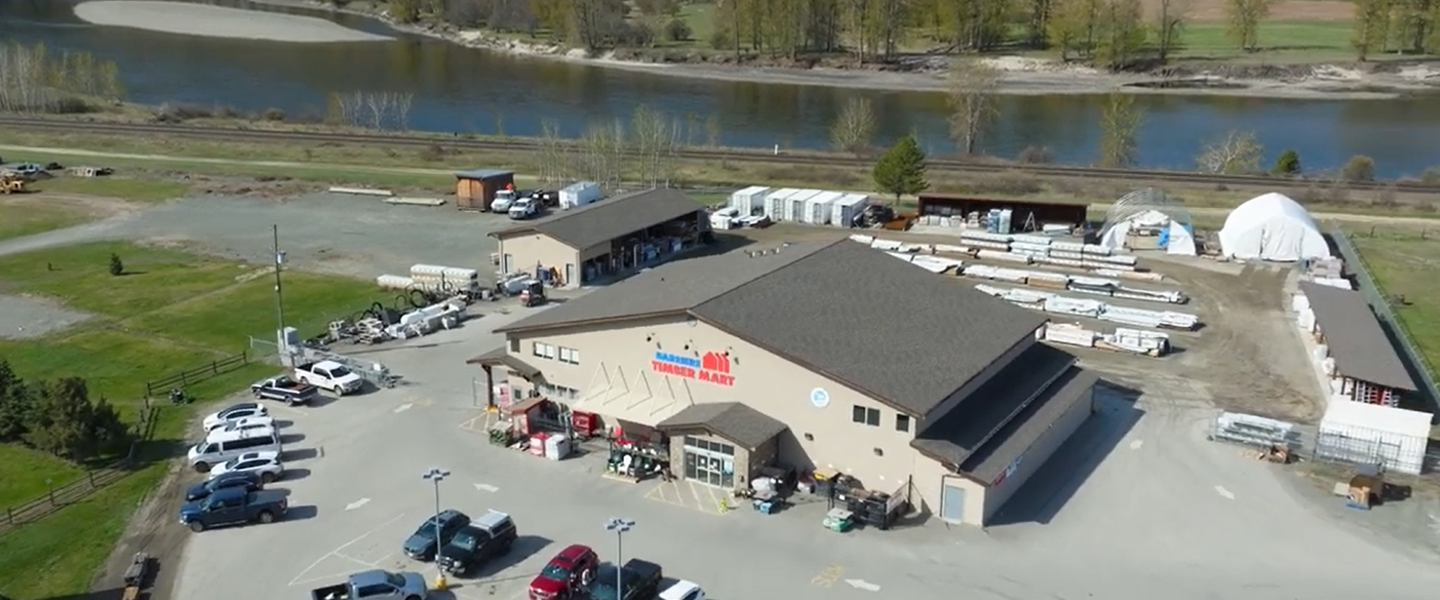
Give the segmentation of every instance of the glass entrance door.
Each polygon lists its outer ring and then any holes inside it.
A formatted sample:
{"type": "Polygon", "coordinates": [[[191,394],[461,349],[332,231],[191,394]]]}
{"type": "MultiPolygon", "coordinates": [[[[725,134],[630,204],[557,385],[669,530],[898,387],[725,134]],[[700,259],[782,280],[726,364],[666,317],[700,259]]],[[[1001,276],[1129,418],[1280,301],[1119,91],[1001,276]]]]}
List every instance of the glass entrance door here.
{"type": "Polygon", "coordinates": [[[734,469],[733,446],[687,437],[685,441],[684,461],[685,465],[685,477],[689,480],[724,489],[731,489],[734,485],[734,469]]]}

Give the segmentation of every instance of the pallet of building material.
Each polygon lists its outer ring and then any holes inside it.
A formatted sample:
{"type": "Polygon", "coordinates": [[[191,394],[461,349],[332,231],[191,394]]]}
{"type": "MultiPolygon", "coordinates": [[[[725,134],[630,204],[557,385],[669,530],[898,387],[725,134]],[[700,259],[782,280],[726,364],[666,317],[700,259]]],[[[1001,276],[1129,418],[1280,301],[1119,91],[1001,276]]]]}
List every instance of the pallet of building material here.
{"type": "Polygon", "coordinates": [[[945,244],[934,244],[933,249],[936,254],[958,254],[973,255],[974,251],[971,247],[945,244]]]}
{"type": "Polygon", "coordinates": [[[377,277],[376,280],[377,286],[382,289],[401,290],[408,290],[415,286],[415,282],[412,278],[408,277],[384,274],[377,277]]]}
{"type": "Polygon", "coordinates": [[[887,254],[908,263],[913,261],[916,255],[912,254],[892,251],[887,252],[887,254]]]}
{"type": "Polygon", "coordinates": [[[1025,271],[985,265],[972,264],[963,268],[962,273],[967,276],[978,278],[994,280],[1020,284],[1026,283],[1027,275],[1025,271]]]}
{"type": "Polygon", "coordinates": [[[1084,299],[1079,299],[1052,295],[1045,300],[1044,307],[1045,312],[1052,313],[1095,318],[1103,312],[1105,305],[1099,301],[1084,299]]]}
{"type": "Polygon", "coordinates": [[[1088,257],[1082,261],[1082,266],[1089,269],[1108,269],[1120,271],[1133,271],[1137,269],[1136,266],[1113,263],[1098,262],[1088,257]]]}
{"type": "Polygon", "coordinates": [[[948,271],[953,270],[959,271],[963,266],[962,261],[920,254],[922,255],[909,255],[911,264],[937,274],[942,274],[948,271]]]}
{"type": "Polygon", "coordinates": [[[873,238],[870,244],[871,248],[884,251],[898,251],[905,243],[895,240],[890,240],[878,238],[873,238]]]}
{"type": "Polygon", "coordinates": [[[992,260],[1023,264],[1030,264],[1032,261],[1032,257],[1014,254],[1005,251],[985,249],[981,249],[977,254],[977,258],[984,260],[992,260]]]}
{"type": "Polygon", "coordinates": [[[1053,256],[1049,256],[1041,258],[1037,258],[1035,262],[1062,267],[1077,269],[1083,269],[1084,265],[1083,261],[1074,259],[1061,258],[1057,258],[1053,256]]]}
{"type": "Polygon", "coordinates": [[[1114,277],[1127,280],[1149,282],[1160,282],[1164,280],[1164,276],[1155,272],[1123,271],[1112,269],[1096,269],[1091,272],[1096,275],[1107,277],[1114,277]]]}
{"type": "Polygon", "coordinates": [[[1058,223],[1046,223],[1042,225],[1041,231],[1044,235],[1063,236],[1068,235],[1073,231],[1074,227],[1070,224],[1058,223]]]}
{"type": "Polygon", "coordinates": [[[858,234],[851,234],[849,237],[850,240],[869,246],[877,239],[874,236],[858,234]]]}
{"type": "Polygon", "coordinates": [[[1184,293],[1176,290],[1145,290],[1120,286],[1113,293],[1114,297],[1172,304],[1185,304],[1190,299],[1184,293]]]}
{"type": "Polygon", "coordinates": [[[1111,249],[1103,246],[1092,244],[1085,244],[1082,248],[1082,253],[1098,256],[1107,256],[1113,253],[1111,249]]]}
{"type": "Polygon", "coordinates": [[[1085,244],[1081,243],[1060,241],[1055,241],[1051,243],[1051,251],[1066,252],[1077,254],[1083,253],[1085,244]]]}
{"type": "Polygon", "coordinates": [[[1278,447],[1288,447],[1301,436],[1292,423],[1247,414],[1226,412],[1218,416],[1212,425],[1208,438],[1213,441],[1222,441],[1263,448],[1278,447]]]}
{"type": "Polygon", "coordinates": [[[961,239],[968,242],[975,241],[983,241],[987,242],[1008,244],[1012,241],[1012,236],[1005,234],[993,233],[977,229],[965,229],[960,232],[961,239]]]}
{"type": "Polygon", "coordinates": [[[1169,335],[1164,333],[1124,328],[1118,328],[1112,333],[1102,335],[1097,347],[1103,343],[1109,349],[1157,357],[1163,356],[1169,353],[1170,349],[1169,335]]]}
{"type": "Polygon", "coordinates": [[[1048,244],[1037,244],[1026,242],[1014,241],[1010,243],[1010,248],[1011,252],[1022,251],[1044,254],[1048,254],[1051,250],[1048,244]]]}
{"type": "Polygon", "coordinates": [[[1064,280],[1059,280],[1048,278],[1037,278],[1032,276],[1028,278],[1026,283],[1031,286],[1060,291],[1067,290],[1068,282],[1064,280]]]}
{"type": "Polygon", "coordinates": [[[1312,277],[1311,280],[1315,283],[1324,286],[1347,290],[1353,290],[1354,288],[1350,280],[1342,278],[1328,277],[1312,277]]]}
{"type": "Polygon", "coordinates": [[[1121,282],[1111,279],[1078,275],[1069,278],[1072,285],[1083,287],[1096,288],[1118,288],[1121,282]]]}
{"type": "Polygon", "coordinates": [[[1103,263],[1111,263],[1121,265],[1135,266],[1138,262],[1137,256],[1132,255],[1116,254],[1105,256],[1095,256],[1091,259],[1103,263]]]}
{"type": "Polygon", "coordinates": [[[1055,258],[1060,258],[1080,261],[1085,259],[1085,255],[1079,252],[1065,251],[1057,250],[1052,248],[1047,254],[1049,256],[1055,258]]]}
{"type": "Polygon", "coordinates": [[[1034,235],[1022,235],[1012,235],[1011,243],[1044,247],[1047,248],[1052,244],[1054,240],[1048,236],[1034,235]]]}
{"type": "Polygon", "coordinates": [[[1107,297],[1113,296],[1113,291],[1109,288],[1101,288],[1085,286],[1078,286],[1072,283],[1067,285],[1066,290],[1076,293],[1096,296],[1107,297]]]}
{"type": "Polygon", "coordinates": [[[1009,252],[1009,244],[1002,242],[996,242],[981,240],[965,240],[966,244],[978,250],[992,250],[1009,252]]]}
{"type": "Polygon", "coordinates": [[[1077,324],[1060,324],[1053,323],[1045,325],[1043,340],[1049,342],[1082,347],[1094,347],[1100,336],[1097,332],[1085,329],[1077,324]]]}

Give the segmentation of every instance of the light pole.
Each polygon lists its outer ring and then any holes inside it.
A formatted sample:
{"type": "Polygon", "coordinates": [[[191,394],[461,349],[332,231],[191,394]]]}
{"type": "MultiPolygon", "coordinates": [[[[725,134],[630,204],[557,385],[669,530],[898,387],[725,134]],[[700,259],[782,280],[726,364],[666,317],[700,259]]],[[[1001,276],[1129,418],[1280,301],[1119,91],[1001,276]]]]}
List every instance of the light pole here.
{"type": "MultiPolygon", "coordinates": [[[[422,477],[433,482],[435,498],[435,517],[433,518],[435,527],[435,559],[438,565],[442,540],[442,531],[439,516],[441,511],[440,504],[440,482],[450,475],[450,471],[433,467],[423,473],[422,477]]],[[[447,586],[443,570],[437,570],[435,587],[440,590],[444,590],[447,586]]]]}
{"type": "Polygon", "coordinates": [[[629,531],[636,525],[636,521],[612,516],[605,524],[606,530],[615,532],[617,536],[616,581],[616,600],[622,600],[625,596],[623,588],[623,534],[629,531]]]}
{"type": "MultiPolygon", "coordinates": [[[[275,282],[274,286],[276,301],[277,320],[278,324],[277,334],[283,361],[290,351],[285,333],[285,322],[282,297],[281,272],[284,260],[284,252],[279,249],[278,224],[272,225],[274,270],[275,282]]],[[[293,361],[288,361],[293,365],[293,361]]]]}

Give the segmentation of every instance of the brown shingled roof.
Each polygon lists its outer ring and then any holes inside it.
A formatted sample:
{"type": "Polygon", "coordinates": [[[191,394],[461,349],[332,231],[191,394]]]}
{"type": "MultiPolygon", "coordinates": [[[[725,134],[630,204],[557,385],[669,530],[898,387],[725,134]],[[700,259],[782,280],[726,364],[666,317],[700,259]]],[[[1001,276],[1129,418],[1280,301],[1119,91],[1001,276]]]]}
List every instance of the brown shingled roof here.
{"type": "Polygon", "coordinates": [[[1306,297],[1322,331],[1331,356],[1335,359],[1337,369],[1342,375],[1375,384],[1405,391],[1416,391],[1416,386],[1365,298],[1359,292],[1302,281],[1299,286],[1306,297]]]}
{"type": "Polygon", "coordinates": [[[498,238],[520,233],[535,232],[547,235],[573,248],[583,250],[641,230],[701,211],[705,208],[681,191],[667,188],[658,188],[621,195],[581,207],[565,211],[518,226],[492,232],[490,236],[498,238]]]}
{"type": "Polygon", "coordinates": [[[829,243],[793,245],[759,257],[736,253],[675,261],[496,330],[500,332],[519,332],[667,314],[690,315],[818,373],[917,416],[924,416],[1044,323],[1043,316],[902,263],[884,253],[841,238],[829,243]]]}

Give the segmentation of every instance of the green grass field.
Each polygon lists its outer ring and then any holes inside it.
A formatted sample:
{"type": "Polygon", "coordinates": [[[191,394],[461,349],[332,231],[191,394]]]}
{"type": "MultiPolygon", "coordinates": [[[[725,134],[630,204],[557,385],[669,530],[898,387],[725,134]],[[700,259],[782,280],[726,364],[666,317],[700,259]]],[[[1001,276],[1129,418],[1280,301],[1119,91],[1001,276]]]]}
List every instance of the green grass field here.
{"type": "Polygon", "coordinates": [[[180,182],[154,178],[137,178],[121,176],[105,176],[88,178],[64,176],[57,177],[32,184],[31,189],[36,192],[55,192],[114,198],[139,202],[158,202],[183,197],[190,188],[188,184],[180,182]]]}
{"type": "Polygon", "coordinates": [[[77,225],[89,220],[85,212],[75,207],[0,200],[0,240],[21,237],[77,225]]]}
{"type": "Polygon", "coordinates": [[[1440,268],[1440,227],[1423,234],[1414,230],[1387,229],[1376,232],[1374,236],[1357,235],[1352,238],[1376,282],[1388,296],[1403,295],[1409,304],[1402,305],[1392,304],[1392,308],[1405,327],[1411,340],[1426,359],[1432,376],[1440,375],[1436,370],[1440,363],[1440,280],[1434,276],[1440,268]]]}
{"type": "Polygon", "coordinates": [[[1277,21],[1263,23],[1260,27],[1260,50],[1255,53],[1247,53],[1241,50],[1228,32],[1226,24],[1206,22],[1186,24],[1181,36],[1183,48],[1176,56],[1177,60],[1212,60],[1243,63],[1264,62],[1311,62],[1329,60],[1355,60],[1355,52],[1351,44],[1353,25],[1347,21],[1316,21],[1312,22],[1277,21]]]}
{"type": "MultiPolygon", "coordinates": [[[[7,293],[26,293],[56,298],[69,307],[93,314],[92,319],[35,340],[0,340],[0,353],[24,379],[37,380],[76,374],[87,379],[93,397],[106,397],[130,420],[142,405],[146,382],[248,349],[247,335],[268,336],[273,327],[272,279],[256,275],[252,265],[118,242],[89,244],[0,257],[0,284],[7,293]],[[107,273],[109,254],[121,255],[128,274],[116,278],[107,273]]],[[[159,464],[123,480],[92,498],[46,519],[0,536],[0,582],[25,586],[5,589],[4,593],[46,598],[84,592],[140,498],[157,483],[165,468],[159,464]],[[44,577],[34,576],[43,567],[44,577]]],[[[309,335],[324,325],[325,319],[358,310],[380,295],[369,282],[291,271],[285,274],[287,319],[309,335]]],[[[0,494],[0,509],[33,499],[46,491],[45,478],[60,486],[81,476],[78,467],[18,446],[0,446],[0,478],[7,482],[0,494]]],[[[258,362],[186,388],[202,401],[220,399],[278,368],[258,362]]],[[[182,440],[192,411],[167,407],[160,410],[155,432],[158,440],[182,440]]]]}

